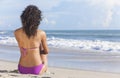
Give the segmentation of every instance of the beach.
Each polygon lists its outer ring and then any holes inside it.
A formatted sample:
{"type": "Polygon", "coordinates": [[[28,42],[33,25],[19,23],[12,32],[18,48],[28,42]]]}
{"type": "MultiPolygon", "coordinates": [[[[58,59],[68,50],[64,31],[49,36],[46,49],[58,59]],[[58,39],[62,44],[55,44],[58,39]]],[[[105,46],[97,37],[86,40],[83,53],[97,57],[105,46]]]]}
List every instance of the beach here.
{"type": "Polygon", "coordinates": [[[118,54],[112,53],[104,53],[100,52],[84,51],[74,50],[74,51],[71,55],[71,51],[73,50],[64,49],[52,48],[50,48],[49,59],[49,64],[48,71],[42,75],[39,76],[35,75],[28,74],[26,75],[20,74],[17,70],[18,61],[19,57],[19,48],[15,46],[12,46],[0,45],[0,54],[1,52],[0,59],[0,78],[120,78],[120,74],[119,70],[120,64],[120,58],[118,54]],[[75,61],[77,62],[78,59],[78,63],[79,64],[75,63],[75,61]],[[69,63],[70,60],[73,63],[69,63]],[[103,63],[104,66],[102,66],[103,63]],[[100,63],[101,65],[99,65],[100,63]],[[61,54],[63,55],[60,55],[61,54]],[[76,64],[73,64],[74,63],[76,64]]]}
{"type": "Polygon", "coordinates": [[[34,75],[29,75],[31,74],[25,75],[21,74],[17,71],[17,67],[20,55],[19,48],[13,34],[13,31],[7,30],[9,31],[3,31],[0,31],[0,78],[120,78],[120,41],[119,43],[120,36],[119,31],[113,31],[115,30],[107,31],[103,30],[99,31],[74,31],[75,30],[67,31],[47,31],[47,39],[49,50],[50,50],[48,56],[48,71],[42,75],[38,76],[34,75]]]}
{"type": "Polygon", "coordinates": [[[0,78],[120,78],[120,23],[118,22],[120,17],[120,10],[119,8],[120,4],[120,0],[50,0],[1,0],[0,11],[1,11],[0,16],[0,78]],[[43,74],[39,75],[34,75],[43,72],[43,74]],[[28,74],[21,74],[19,71],[23,73],[30,73],[28,74]],[[44,68],[44,63],[46,67],[43,71],[42,68],[44,68]],[[47,58],[43,55],[47,53],[47,58]],[[29,74],[33,72],[35,74],[29,74]]]}

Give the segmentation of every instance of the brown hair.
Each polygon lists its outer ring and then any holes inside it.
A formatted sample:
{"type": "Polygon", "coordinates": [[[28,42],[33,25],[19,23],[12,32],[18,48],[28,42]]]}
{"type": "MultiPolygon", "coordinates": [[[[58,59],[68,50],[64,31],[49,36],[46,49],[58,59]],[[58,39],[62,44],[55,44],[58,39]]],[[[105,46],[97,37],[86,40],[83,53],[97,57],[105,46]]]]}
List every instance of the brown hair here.
{"type": "Polygon", "coordinates": [[[21,15],[21,20],[23,28],[24,33],[25,32],[29,39],[32,35],[34,37],[37,33],[38,25],[39,27],[40,22],[42,19],[41,15],[42,15],[40,10],[38,9],[39,8],[33,5],[28,5],[30,6],[27,6],[21,15]]]}

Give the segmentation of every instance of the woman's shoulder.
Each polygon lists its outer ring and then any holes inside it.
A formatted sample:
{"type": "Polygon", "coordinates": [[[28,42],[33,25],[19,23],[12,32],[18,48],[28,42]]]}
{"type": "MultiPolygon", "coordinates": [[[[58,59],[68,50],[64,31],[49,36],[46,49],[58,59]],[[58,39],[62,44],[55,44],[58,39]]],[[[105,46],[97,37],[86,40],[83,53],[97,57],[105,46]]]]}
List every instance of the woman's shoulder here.
{"type": "Polygon", "coordinates": [[[23,29],[21,28],[16,29],[14,32],[18,32],[23,29]]]}
{"type": "Polygon", "coordinates": [[[21,28],[19,28],[14,31],[14,35],[17,41],[19,41],[19,39],[20,35],[19,35],[21,28]]]}
{"type": "Polygon", "coordinates": [[[44,30],[40,30],[40,28],[38,31],[41,35],[46,34],[44,30]]]}

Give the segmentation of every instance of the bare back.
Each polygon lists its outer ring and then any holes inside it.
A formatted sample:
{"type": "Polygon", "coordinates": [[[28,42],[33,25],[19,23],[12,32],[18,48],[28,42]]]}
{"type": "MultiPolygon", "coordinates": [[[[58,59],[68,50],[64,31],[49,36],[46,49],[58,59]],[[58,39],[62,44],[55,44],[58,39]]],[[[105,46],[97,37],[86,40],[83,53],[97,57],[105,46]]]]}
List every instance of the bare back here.
{"type": "Polygon", "coordinates": [[[30,40],[24,32],[23,31],[21,27],[19,30],[18,28],[15,32],[15,36],[18,43],[18,45],[21,49],[21,47],[28,49],[26,51],[26,55],[24,56],[22,56],[22,50],[20,49],[21,56],[20,57],[19,64],[21,64],[21,65],[26,67],[30,67],[38,65],[42,63],[40,56],[39,49],[40,44],[42,43],[43,45],[43,47],[47,53],[48,51],[48,50],[46,42],[46,38],[43,33],[45,33],[43,31],[39,30],[37,30],[37,32],[36,36],[32,37],[30,37],[30,40]],[[32,48],[35,47],[34,49],[30,49],[28,48],[32,48]]]}

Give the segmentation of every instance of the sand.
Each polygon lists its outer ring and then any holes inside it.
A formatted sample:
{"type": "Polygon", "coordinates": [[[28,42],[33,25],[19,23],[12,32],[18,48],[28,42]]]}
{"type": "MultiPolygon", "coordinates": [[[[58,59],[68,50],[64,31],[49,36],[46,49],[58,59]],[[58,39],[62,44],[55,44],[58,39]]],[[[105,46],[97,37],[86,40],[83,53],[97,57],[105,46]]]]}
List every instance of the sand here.
{"type": "Polygon", "coordinates": [[[114,73],[99,72],[95,71],[89,71],[73,69],[61,68],[53,67],[49,67],[48,71],[45,73],[41,75],[24,74],[20,74],[17,70],[17,62],[6,61],[4,60],[0,60],[0,78],[120,78],[120,74],[114,73]]]}
{"type": "Polygon", "coordinates": [[[49,59],[49,64],[48,71],[42,75],[23,74],[21,74],[17,71],[17,67],[18,63],[17,63],[19,59],[19,49],[17,47],[11,46],[13,47],[8,46],[4,46],[0,45],[0,78],[120,78],[120,74],[118,70],[120,69],[120,54],[116,53],[97,52],[85,51],[76,51],[61,49],[50,48],[49,59]],[[78,65],[75,66],[81,67],[79,69],[75,68],[77,69],[72,68],[76,65],[73,66],[74,63],[78,65]],[[85,70],[85,67],[92,68],[89,70],[87,69],[85,70]],[[60,67],[56,65],[59,63],[59,65],[63,65],[63,68],[62,66],[60,67]],[[116,71],[115,73],[116,69],[118,69],[117,72],[116,71]],[[96,71],[98,70],[102,70],[102,71],[96,71]],[[95,70],[91,70],[92,69],[97,69],[95,70]],[[108,71],[103,71],[104,68],[104,70],[106,70],[108,71]],[[80,70],[83,68],[84,70],[80,70]],[[82,66],[85,65],[87,66],[82,66]],[[71,68],[69,67],[72,66],[71,68]],[[111,69],[109,70],[107,69],[111,69]],[[73,53],[74,52],[76,53],[73,53]],[[5,60],[2,60],[3,59],[5,60]],[[10,61],[7,61],[8,60],[10,61]],[[69,65],[70,64],[72,65],[69,65]],[[104,66],[101,66],[102,65],[104,66]],[[53,67],[50,67],[51,66],[53,67]]]}

